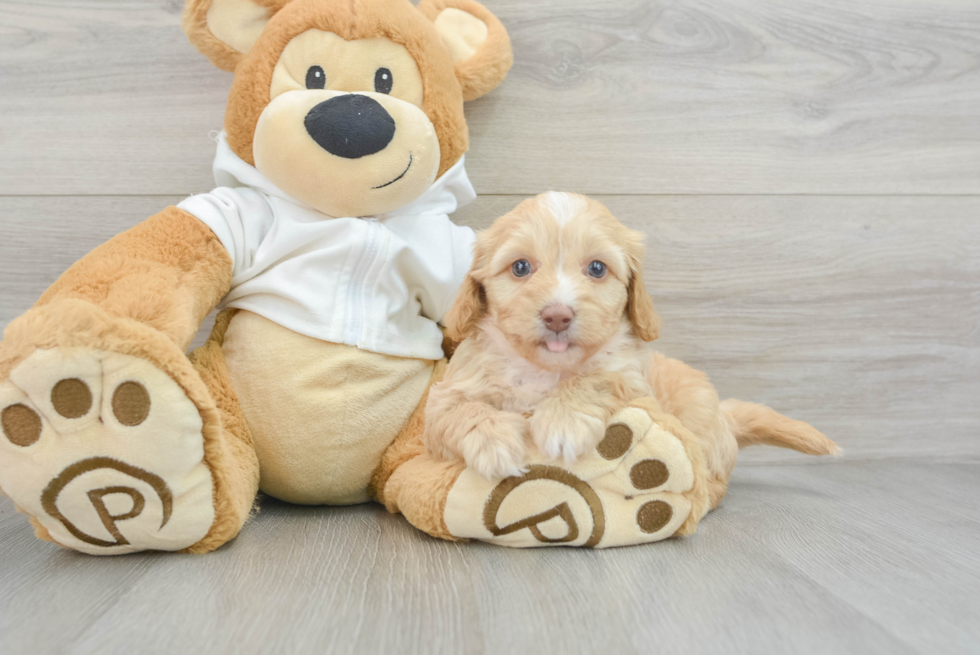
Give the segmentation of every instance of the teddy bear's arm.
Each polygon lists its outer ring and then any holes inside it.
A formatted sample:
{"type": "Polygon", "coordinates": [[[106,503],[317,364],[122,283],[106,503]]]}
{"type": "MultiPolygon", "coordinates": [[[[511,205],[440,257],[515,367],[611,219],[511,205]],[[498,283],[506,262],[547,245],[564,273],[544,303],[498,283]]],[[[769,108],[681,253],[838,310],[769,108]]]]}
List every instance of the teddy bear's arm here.
{"type": "Polygon", "coordinates": [[[142,223],[116,236],[75,263],[43,294],[34,307],[38,308],[68,300],[82,300],[97,306],[115,317],[132,319],[162,332],[183,349],[189,344],[204,318],[230,289],[232,262],[226,250],[212,231],[194,216],[176,207],[169,207],[142,223]]]}

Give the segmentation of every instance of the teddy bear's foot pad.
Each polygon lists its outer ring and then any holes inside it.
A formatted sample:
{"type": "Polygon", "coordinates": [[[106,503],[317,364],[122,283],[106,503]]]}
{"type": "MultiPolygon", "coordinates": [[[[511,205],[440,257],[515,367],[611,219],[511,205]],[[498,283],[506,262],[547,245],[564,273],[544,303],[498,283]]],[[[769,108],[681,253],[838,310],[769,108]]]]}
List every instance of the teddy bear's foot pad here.
{"type": "Polygon", "coordinates": [[[628,408],[615,416],[608,425],[605,437],[595,449],[567,468],[538,456],[532,457],[525,475],[490,481],[469,469],[462,472],[448,495],[444,517],[448,531],[456,537],[476,539],[513,547],[536,547],[552,545],[582,546],[600,548],[658,541],[674,535],[691,513],[692,503],[685,495],[694,485],[693,467],[680,439],[650,419],[649,413],[637,408],[628,408]]]}
{"type": "Polygon", "coordinates": [[[144,550],[182,550],[203,539],[214,521],[212,476],[204,461],[203,423],[199,411],[173,379],[143,359],[101,350],[38,350],[20,364],[0,387],[0,487],[22,510],[36,518],[52,538],[61,545],[91,554],[119,554],[144,550]]]}

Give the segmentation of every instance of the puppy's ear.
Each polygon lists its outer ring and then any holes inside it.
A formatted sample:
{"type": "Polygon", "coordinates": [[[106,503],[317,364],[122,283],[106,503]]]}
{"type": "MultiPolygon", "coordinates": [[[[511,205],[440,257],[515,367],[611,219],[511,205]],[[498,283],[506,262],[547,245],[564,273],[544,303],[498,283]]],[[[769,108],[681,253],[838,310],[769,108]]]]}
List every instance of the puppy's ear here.
{"type": "Polygon", "coordinates": [[[490,11],[474,0],[423,0],[417,8],[431,20],[452,54],[456,76],[462,88],[465,101],[473,100],[491,91],[504,80],[512,64],[513,58],[509,36],[501,23],[490,11]]]}
{"type": "Polygon", "coordinates": [[[484,288],[472,275],[467,275],[459,291],[454,303],[444,318],[444,322],[447,329],[447,335],[451,340],[461,341],[471,335],[479,322],[486,313],[486,300],[484,288]]]}
{"type": "Polygon", "coordinates": [[[642,266],[644,257],[643,234],[631,231],[628,240],[627,256],[630,270],[630,278],[628,283],[626,313],[633,327],[634,332],[641,340],[649,342],[657,339],[662,322],[654,307],[653,299],[646,290],[643,278],[642,266]]]}
{"type": "Polygon", "coordinates": [[[229,71],[234,71],[238,63],[250,49],[265,27],[270,18],[291,0],[185,0],[183,19],[183,28],[192,44],[217,67],[229,71]]]}
{"type": "Polygon", "coordinates": [[[447,335],[450,339],[459,342],[471,335],[488,310],[488,305],[485,291],[480,277],[483,264],[486,257],[486,247],[479,236],[474,251],[474,261],[457,294],[456,299],[444,318],[444,324],[447,330],[447,335]]]}

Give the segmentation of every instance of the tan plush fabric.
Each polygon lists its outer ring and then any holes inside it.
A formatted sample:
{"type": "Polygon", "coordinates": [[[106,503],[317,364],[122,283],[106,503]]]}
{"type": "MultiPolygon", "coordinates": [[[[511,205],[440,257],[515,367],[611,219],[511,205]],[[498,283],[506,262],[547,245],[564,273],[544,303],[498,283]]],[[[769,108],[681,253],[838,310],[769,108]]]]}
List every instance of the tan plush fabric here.
{"type": "MultiPolygon", "coordinates": [[[[388,505],[387,494],[392,489],[387,487],[387,483],[392,474],[404,463],[418,456],[424,452],[422,437],[424,430],[424,412],[429,392],[427,388],[424,396],[404,427],[386,450],[380,463],[373,475],[369,489],[372,498],[380,503],[388,505]]],[[[441,380],[445,373],[447,362],[444,358],[434,364],[429,386],[441,380]]],[[[388,509],[393,512],[398,511],[390,505],[388,509]]]]}
{"type": "Polygon", "coordinates": [[[650,397],[636,400],[630,403],[632,409],[642,410],[661,428],[671,433],[682,445],[691,464],[692,476],[692,486],[685,494],[692,504],[690,514],[678,530],[677,534],[684,535],[693,534],[699,522],[707,512],[716,507],[726,492],[730,473],[714,473],[709,470],[704,443],[675,416],[664,411],[656,398],[650,397]]]}
{"type": "Polygon", "coordinates": [[[13,408],[39,419],[35,431],[23,423],[4,422],[0,443],[0,482],[17,504],[35,518],[56,542],[86,553],[104,555],[146,550],[182,550],[204,539],[214,522],[213,480],[205,460],[202,416],[186,394],[167,374],[141,358],[99,350],[40,349],[14,368],[8,381],[0,383],[0,414],[6,416],[13,408]],[[15,438],[27,428],[32,434],[29,440],[15,438]]]}
{"type": "MultiPolygon", "coordinates": [[[[478,41],[475,37],[483,35],[474,31],[474,25],[470,20],[463,24],[452,25],[452,13],[443,20],[440,31],[444,36],[453,34],[454,28],[466,26],[467,37],[450,36],[448,40],[454,42],[465,41],[473,52],[464,58],[457,58],[454,64],[456,76],[462,88],[464,101],[470,101],[489,93],[501,83],[512,66],[513,58],[510,40],[505,28],[489,10],[473,0],[421,0],[418,9],[433,21],[439,21],[440,16],[447,10],[461,11],[472,15],[486,26],[486,37],[478,41]]],[[[468,54],[457,45],[455,54],[468,54]]]]}
{"type": "Polygon", "coordinates": [[[336,217],[377,215],[406,206],[432,185],[440,165],[439,138],[423,108],[423,81],[416,61],[405,47],[385,38],[367,38],[348,41],[331,32],[311,29],[293,38],[280,55],[271,83],[271,102],[263,111],[256,125],[252,143],[256,168],[282,191],[328,215],[336,217]],[[349,93],[358,93],[366,104],[378,103],[397,126],[387,146],[369,156],[350,158],[331,155],[303,128],[308,116],[324,103],[346,101],[349,93]],[[314,65],[319,66],[324,89],[307,89],[306,80],[309,68],[314,65]],[[376,90],[376,77],[382,67],[391,86],[385,92],[376,90]]]}
{"type": "Polygon", "coordinates": [[[434,24],[451,52],[454,62],[465,60],[475,55],[486,40],[488,35],[488,27],[485,23],[471,14],[455,8],[446,8],[435,19],[434,24]]]}
{"type": "Polygon", "coordinates": [[[134,320],[160,332],[182,349],[188,345],[204,318],[230,289],[232,262],[225,248],[211,230],[195,217],[175,207],[168,208],[98,247],[70,267],[38,300],[34,307],[45,306],[64,299],[83,300],[98,306],[110,315],[134,320]]]}
{"type": "Polygon", "coordinates": [[[235,25],[245,26],[247,33],[249,25],[259,13],[259,8],[264,8],[269,17],[291,0],[210,0],[186,0],[182,20],[182,27],[192,44],[216,66],[222,70],[234,71],[247,49],[241,50],[222,40],[217,34],[230,38],[240,48],[250,44],[247,38],[231,36],[231,32],[235,25]],[[240,19],[251,17],[252,21],[240,19]]]}
{"type": "Polygon", "coordinates": [[[190,548],[189,552],[199,553],[210,552],[236,536],[250,516],[259,486],[259,464],[250,433],[236,395],[231,386],[222,348],[225,333],[236,310],[226,310],[219,314],[207,343],[192,354],[191,361],[210,392],[221,418],[221,430],[210,425],[205,444],[212,470],[222,491],[215,499],[215,523],[203,540],[190,548]]]}
{"type": "MultiPolygon", "coordinates": [[[[428,396],[428,389],[409,421],[385,452],[381,463],[373,476],[371,487],[372,496],[392,513],[402,513],[414,526],[435,537],[450,540],[460,540],[449,532],[444,520],[445,503],[450,489],[465,466],[458,462],[437,462],[426,456],[423,441],[425,404],[428,396]]],[[[430,386],[441,380],[445,374],[447,362],[443,359],[435,364],[431,378],[430,386]]]]}
{"type": "Polygon", "coordinates": [[[350,159],[328,156],[306,131],[295,127],[303,125],[304,117],[320,103],[346,95],[335,91],[311,91],[300,94],[283,94],[274,99],[262,116],[254,133],[253,152],[257,169],[285,193],[329,216],[337,217],[378,215],[408,205],[433,185],[440,161],[439,144],[423,111],[414,105],[377,93],[363,94],[381,105],[398,126],[387,147],[372,156],[350,159]],[[400,182],[375,189],[395,179],[400,182]]]}
{"type": "Polygon", "coordinates": [[[489,480],[468,469],[462,471],[447,497],[444,520],[451,535],[514,547],[539,547],[553,545],[581,546],[602,548],[658,541],[675,535],[704,503],[704,495],[696,481],[691,458],[677,434],[686,432],[682,426],[661,414],[630,407],[614,416],[601,446],[569,466],[534,454],[529,460],[529,473],[501,480],[489,480]]]}
{"type": "MultiPolygon", "coordinates": [[[[457,541],[475,539],[512,547],[534,547],[561,545],[601,548],[658,541],[674,535],[691,534],[709,505],[707,473],[697,439],[675,418],[662,412],[654,399],[643,399],[612,417],[605,437],[596,450],[569,466],[533,455],[527,475],[501,480],[487,480],[459,462],[438,461],[424,451],[421,421],[402,432],[386,454],[375,478],[378,499],[392,512],[400,512],[416,527],[435,537],[457,541]]],[[[433,383],[441,379],[443,363],[433,374],[433,383]]]]}
{"type": "Polygon", "coordinates": [[[380,102],[384,97],[401,100],[421,108],[423,103],[423,81],[417,63],[404,46],[380,37],[348,41],[333,33],[312,29],[293,38],[282,52],[273,73],[270,94],[273,98],[285,92],[307,90],[305,82],[309,64],[315,63],[323,69],[325,87],[341,93],[370,92],[374,90],[375,73],[380,66],[387,68],[391,74],[392,85],[388,93],[375,96],[380,102]]]}
{"type": "MultiPolygon", "coordinates": [[[[203,437],[203,461],[210,471],[213,483],[214,525],[201,542],[190,547],[195,552],[212,549],[234,536],[247,516],[247,511],[235,513],[234,508],[243,504],[250,507],[255,491],[244,490],[234,482],[236,478],[247,478],[248,464],[225,438],[220,410],[208,388],[182,350],[167,336],[132,319],[115,317],[89,302],[73,299],[62,299],[36,308],[11,323],[6,330],[0,349],[0,379],[6,379],[38,349],[58,349],[83,355],[87,353],[104,352],[138,359],[171,378],[197,410],[201,423],[200,433],[203,437]]],[[[6,494],[16,496],[21,492],[7,483],[6,494]]],[[[24,493],[39,494],[42,490],[24,486],[24,493]]],[[[37,533],[42,539],[49,536],[46,529],[37,533]]],[[[155,385],[148,387],[152,401],[155,385]]],[[[39,465],[45,464],[46,458],[38,460],[39,465]]],[[[73,377],[59,372],[59,377],[73,377]]]]}
{"type": "Polygon", "coordinates": [[[206,26],[214,37],[240,53],[247,53],[264,28],[272,12],[270,7],[264,6],[251,0],[212,0],[206,15],[206,26]]]}
{"type": "MultiPolygon", "coordinates": [[[[467,540],[464,536],[454,534],[448,529],[444,516],[450,491],[465,468],[463,464],[457,462],[437,461],[425,454],[409,459],[393,471],[385,489],[385,505],[389,511],[401,513],[415,527],[434,537],[452,541],[467,540]]],[[[482,498],[474,497],[475,504],[469,508],[474,516],[482,512],[482,498]]]]}
{"type": "Polygon", "coordinates": [[[282,52],[293,38],[311,29],[332,32],[346,40],[383,37],[403,46],[416,61],[423,81],[423,109],[438,135],[441,152],[439,175],[456,163],[468,147],[468,132],[463,113],[463,93],[455,71],[451,56],[432,23],[407,0],[353,0],[329,3],[295,0],[278,12],[237,68],[225,117],[225,126],[232,149],[245,161],[254,165],[253,136],[260,115],[269,103],[274,70],[282,52]]]}
{"type": "Polygon", "coordinates": [[[232,383],[247,420],[260,463],[262,490],[276,498],[299,504],[349,504],[369,501],[369,485],[384,453],[418,407],[432,376],[432,361],[391,357],[313,339],[290,331],[255,314],[243,311],[234,316],[225,336],[224,351],[232,383]]]}
{"type": "MultiPolygon", "coordinates": [[[[142,359],[171,377],[197,409],[202,422],[204,460],[213,478],[214,523],[202,541],[190,547],[195,553],[214,549],[235,535],[248,516],[257,485],[257,463],[246,442],[227,438],[223,416],[232,405],[224,392],[211,393],[223,385],[205,381],[183,352],[199,324],[230,286],[231,260],[215,235],[195,218],[173,206],[116,237],[77,262],[49,288],[31,311],[9,324],[0,347],[0,381],[38,349],[75,349],[108,352],[142,359]]],[[[38,530],[38,537],[51,538],[48,529],[38,530]]]]}

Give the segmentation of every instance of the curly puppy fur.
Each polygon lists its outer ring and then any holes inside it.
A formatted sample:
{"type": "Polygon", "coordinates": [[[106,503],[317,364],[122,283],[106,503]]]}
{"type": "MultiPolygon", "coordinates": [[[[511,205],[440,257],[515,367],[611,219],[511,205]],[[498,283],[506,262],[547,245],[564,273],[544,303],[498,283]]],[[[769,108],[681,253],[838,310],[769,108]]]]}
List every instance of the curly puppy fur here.
{"type": "Polygon", "coordinates": [[[547,455],[570,462],[597,445],[611,416],[637,399],[652,397],[700,440],[709,472],[712,507],[721,500],[740,445],[767,443],[815,454],[837,454],[837,445],[808,424],[790,419],[764,406],[730,400],[722,404],[705,374],[648,348],[646,343],[657,338],[661,323],[643,283],[642,264],[644,252],[642,235],[623,226],[602,204],[581,195],[550,192],[524,202],[480,235],[472,268],[446,321],[451,337],[461,340],[442,382],[432,388],[426,410],[425,445],[430,452],[445,459],[460,459],[488,478],[518,474],[524,468],[527,449],[534,446],[547,455]]]}

